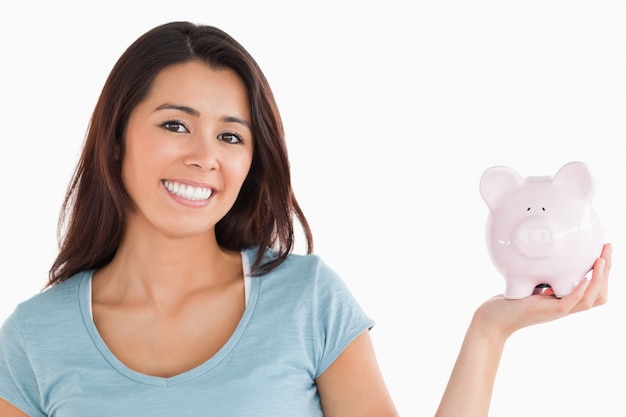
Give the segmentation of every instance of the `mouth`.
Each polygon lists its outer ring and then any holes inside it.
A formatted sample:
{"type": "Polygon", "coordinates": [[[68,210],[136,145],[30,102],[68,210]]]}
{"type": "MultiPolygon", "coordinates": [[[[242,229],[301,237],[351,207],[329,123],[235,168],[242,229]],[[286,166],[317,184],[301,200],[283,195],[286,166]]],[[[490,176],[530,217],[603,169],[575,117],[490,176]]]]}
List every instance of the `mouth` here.
{"type": "Polygon", "coordinates": [[[212,196],[213,192],[212,188],[190,186],[191,185],[169,180],[163,180],[162,182],[164,186],[167,190],[173,194],[185,199],[195,201],[199,201],[208,200],[212,196]]]}

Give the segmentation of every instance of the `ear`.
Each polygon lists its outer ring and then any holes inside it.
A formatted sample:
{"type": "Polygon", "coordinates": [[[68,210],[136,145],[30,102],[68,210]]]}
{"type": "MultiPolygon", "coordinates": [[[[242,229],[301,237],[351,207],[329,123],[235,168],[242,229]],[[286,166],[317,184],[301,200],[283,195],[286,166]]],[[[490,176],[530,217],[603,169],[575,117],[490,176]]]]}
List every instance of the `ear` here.
{"type": "Polygon", "coordinates": [[[560,181],[568,183],[580,189],[586,199],[590,200],[594,194],[595,188],[595,184],[587,165],[582,162],[574,161],[575,162],[570,162],[561,167],[554,177],[553,181],[560,181]]]}
{"type": "Polygon", "coordinates": [[[513,169],[505,166],[495,166],[485,170],[481,177],[479,187],[481,195],[487,206],[492,207],[495,197],[500,193],[508,188],[521,185],[524,179],[513,169]]]}

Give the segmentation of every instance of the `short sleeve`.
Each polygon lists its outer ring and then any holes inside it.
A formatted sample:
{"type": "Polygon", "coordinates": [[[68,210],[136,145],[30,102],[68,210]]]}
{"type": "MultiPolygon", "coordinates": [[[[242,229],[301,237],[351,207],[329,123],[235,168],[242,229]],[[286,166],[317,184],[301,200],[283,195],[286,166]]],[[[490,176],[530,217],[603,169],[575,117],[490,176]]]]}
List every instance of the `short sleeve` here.
{"type": "Polygon", "coordinates": [[[317,272],[316,307],[316,328],[319,352],[318,363],[316,378],[326,371],[329,367],[352,341],[363,332],[372,328],[375,324],[373,320],[366,315],[343,280],[327,265],[320,261],[317,272]]]}
{"type": "Polygon", "coordinates": [[[34,370],[31,363],[27,346],[24,338],[18,308],[7,319],[0,328],[0,397],[17,407],[31,417],[47,416],[40,408],[40,392],[34,370]]]}

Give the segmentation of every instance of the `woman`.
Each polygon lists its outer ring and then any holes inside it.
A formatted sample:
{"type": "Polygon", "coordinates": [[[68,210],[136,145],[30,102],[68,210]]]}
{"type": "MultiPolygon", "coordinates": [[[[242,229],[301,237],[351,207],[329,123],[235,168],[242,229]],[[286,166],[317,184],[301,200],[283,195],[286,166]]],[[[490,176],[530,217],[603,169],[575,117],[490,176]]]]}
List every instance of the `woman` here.
{"type": "MultiPolygon", "coordinates": [[[[398,415],[379,370],[368,330],[375,324],[365,315],[340,279],[312,252],[312,234],[293,194],[281,120],[270,87],[253,58],[232,38],[216,28],[179,22],[155,27],[131,45],[112,70],[94,111],[84,149],[64,203],[61,250],[50,272],[49,288],[19,306],[0,331],[0,415],[5,416],[200,416],[394,416],[398,415]],[[294,239],[293,214],[302,224],[310,254],[291,255],[294,239]]],[[[439,410],[439,416],[486,415],[498,362],[506,338],[517,329],[604,303],[611,256],[608,244],[596,263],[590,283],[584,280],[572,294],[559,300],[546,295],[513,302],[494,297],[476,311],[439,410]]]]}

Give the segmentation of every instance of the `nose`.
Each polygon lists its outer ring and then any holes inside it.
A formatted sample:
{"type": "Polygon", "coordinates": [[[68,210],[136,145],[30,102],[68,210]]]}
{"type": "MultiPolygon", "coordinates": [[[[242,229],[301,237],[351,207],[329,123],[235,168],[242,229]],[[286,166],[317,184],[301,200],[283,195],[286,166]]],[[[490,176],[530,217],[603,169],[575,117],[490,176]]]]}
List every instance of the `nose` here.
{"type": "Polygon", "coordinates": [[[551,254],[555,247],[556,243],[552,225],[545,219],[528,219],[519,224],[513,235],[514,240],[517,247],[522,254],[531,258],[542,258],[551,254]]]}
{"type": "Polygon", "coordinates": [[[219,168],[218,145],[217,140],[210,135],[195,134],[191,139],[187,150],[183,159],[184,164],[188,166],[203,170],[214,170],[219,168]]]}

